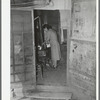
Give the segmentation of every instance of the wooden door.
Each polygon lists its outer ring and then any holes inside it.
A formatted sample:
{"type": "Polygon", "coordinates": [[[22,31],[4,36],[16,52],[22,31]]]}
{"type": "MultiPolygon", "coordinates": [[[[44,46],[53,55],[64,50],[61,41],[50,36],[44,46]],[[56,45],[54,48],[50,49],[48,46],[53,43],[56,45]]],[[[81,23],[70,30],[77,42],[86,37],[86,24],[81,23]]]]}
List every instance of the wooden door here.
{"type": "Polygon", "coordinates": [[[72,19],[72,31],[70,45],[70,55],[69,60],[70,58],[69,68],[68,73],[69,71],[69,77],[70,85],[76,87],[77,92],[78,94],[78,89],[80,89],[82,93],[83,96],[84,94],[84,98],[87,95],[91,97],[95,98],[96,94],[96,60],[96,27],[96,7],[95,0],[77,0],[74,2],[75,0],[73,0],[72,19]]]}
{"type": "Polygon", "coordinates": [[[25,89],[28,85],[28,87],[31,86],[35,86],[36,82],[36,78],[35,63],[35,56],[34,39],[34,30],[32,29],[34,29],[33,25],[34,27],[33,15],[33,11],[14,10],[11,10],[11,87],[14,88],[19,87],[23,89],[25,89]]]}

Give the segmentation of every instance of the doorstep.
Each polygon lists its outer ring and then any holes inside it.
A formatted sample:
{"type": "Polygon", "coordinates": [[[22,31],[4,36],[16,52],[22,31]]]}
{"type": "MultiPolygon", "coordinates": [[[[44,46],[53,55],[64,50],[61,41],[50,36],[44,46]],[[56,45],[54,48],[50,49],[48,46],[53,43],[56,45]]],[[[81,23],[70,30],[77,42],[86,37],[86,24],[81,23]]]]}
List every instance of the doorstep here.
{"type": "Polygon", "coordinates": [[[50,92],[36,91],[32,91],[34,92],[30,92],[26,97],[33,99],[31,98],[35,99],[33,98],[44,99],[61,99],[70,100],[72,97],[72,93],[67,93],[63,92],[65,93],[54,92],[50,92]]]}

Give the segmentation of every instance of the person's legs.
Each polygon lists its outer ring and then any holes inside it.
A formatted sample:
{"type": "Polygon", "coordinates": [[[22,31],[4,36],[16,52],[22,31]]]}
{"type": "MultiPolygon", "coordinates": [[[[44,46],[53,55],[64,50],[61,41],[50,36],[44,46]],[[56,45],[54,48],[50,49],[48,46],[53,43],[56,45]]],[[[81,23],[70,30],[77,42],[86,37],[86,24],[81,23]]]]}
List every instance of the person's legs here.
{"type": "Polygon", "coordinates": [[[56,68],[57,66],[57,60],[53,60],[53,67],[56,68]]]}

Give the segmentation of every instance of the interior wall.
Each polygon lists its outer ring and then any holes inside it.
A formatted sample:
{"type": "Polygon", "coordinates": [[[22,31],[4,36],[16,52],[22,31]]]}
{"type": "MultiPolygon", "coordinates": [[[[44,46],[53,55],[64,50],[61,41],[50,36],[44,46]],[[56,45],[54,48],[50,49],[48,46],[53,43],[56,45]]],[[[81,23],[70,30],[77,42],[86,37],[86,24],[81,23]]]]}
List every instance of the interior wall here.
{"type": "Polygon", "coordinates": [[[71,16],[71,10],[60,10],[60,18],[61,28],[65,27],[66,28],[70,28],[70,24],[71,16]]]}
{"type": "Polygon", "coordinates": [[[70,34],[70,27],[71,27],[71,10],[60,10],[60,29],[61,31],[60,31],[60,36],[61,36],[61,43],[63,43],[64,42],[64,40],[66,40],[67,41],[67,35],[70,34]],[[66,38],[64,37],[64,34],[63,34],[63,28],[64,30],[67,30],[65,34],[66,34],[66,38]],[[65,39],[64,39],[65,38],[65,39]]]}
{"type": "Polygon", "coordinates": [[[70,79],[69,77],[71,88],[72,86],[76,87],[75,89],[77,92],[79,88],[82,91],[80,92],[75,93],[75,91],[74,90],[73,94],[77,95],[77,100],[95,100],[96,98],[96,31],[95,33],[96,27],[96,22],[95,24],[96,18],[96,7],[95,0],[90,1],[90,0],[85,1],[81,0],[83,1],[76,0],[76,2],[73,0],[72,20],[72,32],[71,36],[70,53],[70,57],[69,74],[70,79]],[[88,99],[84,99],[85,97],[85,95],[89,97],[88,99]]]}

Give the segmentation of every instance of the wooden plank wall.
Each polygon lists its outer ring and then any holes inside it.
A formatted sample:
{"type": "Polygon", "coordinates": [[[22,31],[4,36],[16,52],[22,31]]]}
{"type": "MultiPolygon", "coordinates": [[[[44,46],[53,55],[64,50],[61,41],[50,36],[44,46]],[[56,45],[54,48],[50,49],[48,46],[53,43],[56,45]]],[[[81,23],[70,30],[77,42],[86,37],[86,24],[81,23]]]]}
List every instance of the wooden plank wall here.
{"type": "Polygon", "coordinates": [[[28,83],[30,85],[34,83],[34,82],[33,78],[34,80],[33,69],[34,71],[33,62],[33,47],[32,30],[32,20],[31,11],[25,11],[11,10],[11,86],[12,88],[19,87],[23,88],[23,84],[27,84],[28,83]]]}

